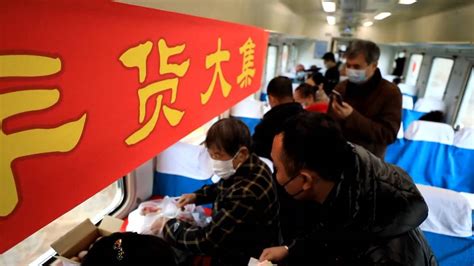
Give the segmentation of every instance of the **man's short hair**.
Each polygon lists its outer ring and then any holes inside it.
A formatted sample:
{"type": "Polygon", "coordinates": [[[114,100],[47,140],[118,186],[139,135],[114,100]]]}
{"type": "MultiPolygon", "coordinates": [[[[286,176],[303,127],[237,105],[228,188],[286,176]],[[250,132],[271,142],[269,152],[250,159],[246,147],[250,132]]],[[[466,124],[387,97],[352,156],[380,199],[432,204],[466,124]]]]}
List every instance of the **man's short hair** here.
{"type": "Polygon", "coordinates": [[[288,97],[292,98],[293,96],[292,84],[291,80],[287,77],[283,76],[279,76],[274,78],[269,82],[267,89],[267,94],[274,97],[278,99],[283,99],[288,97]]]}
{"type": "Polygon", "coordinates": [[[351,147],[344,138],[337,122],[327,115],[313,112],[303,112],[287,120],[282,128],[283,138],[282,160],[288,176],[291,177],[298,175],[299,171],[303,169],[307,169],[315,172],[324,179],[335,181],[339,180],[344,169],[352,157],[351,147]]]}
{"type": "Polygon", "coordinates": [[[311,78],[312,76],[312,78],[316,85],[320,85],[321,83],[325,83],[326,80],[325,79],[323,75],[319,72],[313,72],[311,78]]]}
{"type": "Polygon", "coordinates": [[[209,148],[209,147],[214,146],[219,150],[226,152],[229,155],[235,155],[242,146],[247,147],[249,150],[251,146],[251,139],[250,132],[247,126],[241,121],[237,119],[231,118],[226,118],[218,121],[211,126],[207,133],[205,141],[205,146],[209,148]]]}
{"type": "Polygon", "coordinates": [[[314,100],[315,98],[316,89],[315,87],[310,85],[311,84],[303,83],[297,87],[295,91],[298,91],[303,98],[307,98],[312,97],[314,100]]]}
{"type": "Polygon", "coordinates": [[[322,58],[325,61],[330,61],[335,62],[335,57],[333,53],[332,52],[328,52],[324,54],[322,58]]]}
{"type": "Polygon", "coordinates": [[[357,57],[361,53],[364,57],[368,65],[369,64],[378,62],[378,60],[380,56],[380,50],[378,46],[373,42],[365,40],[353,40],[350,44],[345,54],[347,58],[351,59],[357,57]]]}

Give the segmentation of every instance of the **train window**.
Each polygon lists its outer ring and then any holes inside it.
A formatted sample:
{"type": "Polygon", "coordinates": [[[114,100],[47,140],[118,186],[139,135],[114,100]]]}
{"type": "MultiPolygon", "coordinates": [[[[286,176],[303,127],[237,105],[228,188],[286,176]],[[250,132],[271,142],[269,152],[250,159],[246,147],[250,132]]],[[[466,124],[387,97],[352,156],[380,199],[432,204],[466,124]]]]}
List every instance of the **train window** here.
{"type": "Polygon", "coordinates": [[[109,214],[118,208],[121,204],[124,198],[123,180],[120,179],[82,203],[27,238],[0,256],[0,265],[29,265],[27,264],[37,265],[41,264],[50,258],[56,253],[50,248],[50,244],[70,230],[85,219],[90,218],[92,222],[96,223],[100,221],[105,215],[109,214]]]}
{"type": "MultiPolygon", "coordinates": [[[[289,61],[290,67],[293,66],[295,66],[297,62],[298,50],[294,43],[290,47],[290,59],[289,61]]],[[[291,72],[291,69],[288,69],[289,72],[291,72]]]]}
{"type": "Polygon", "coordinates": [[[425,94],[424,97],[427,98],[433,98],[437,99],[442,100],[444,96],[454,62],[454,60],[446,58],[435,57],[433,62],[429,76],[425,94]]]}
{"type": "Polygon", "coordinates": [[[279,72],[283,73],[286,73],[287,71],[289,59],[289,46],[285,44],[284,44],[282,48],[282,52],[281,59],[282,57],[281,71],[279,72]]]}
{"type": "Polygon", "coordinates": [[[474,116],[471,114],[474,114],[474,68],[472,68],[468,82],[464,92],[462,100],[459,111],[457,115],[456,122],[456,126],[465,127],[474,127],[474,116]]]}
{"type": "Polygon", "coordinates": [[[416,84],[420,70],[422,61],[423,59],[423,55],[419,54],[414,54],[410,56],[409,67],[407,71],[406,78],[406,84],[410,85],[414,87],[416,86],[416,84]]]}
{"type": "Polygon", "coordinates": [[[274,78],[276,74],[277,58],[277,46],[271,45],[268,46],[267,54],[265,72],[265,85],[273,78],[274,78]]]}

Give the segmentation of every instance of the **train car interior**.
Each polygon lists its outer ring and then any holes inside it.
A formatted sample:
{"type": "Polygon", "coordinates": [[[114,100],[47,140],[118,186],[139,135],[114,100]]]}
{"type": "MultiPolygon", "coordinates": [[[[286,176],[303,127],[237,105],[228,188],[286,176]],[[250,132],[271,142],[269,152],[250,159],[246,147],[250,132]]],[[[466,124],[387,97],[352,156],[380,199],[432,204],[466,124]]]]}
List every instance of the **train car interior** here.
{"type": "MultiPolygon", "coordinates": [[[[95,226],[108,215],[125,221],[118,231],[144,232],[147,222],[142,219],[149,202],[160,202],[160,208],[176,208],[167,204],[172,200],[207,185],[218,183],[220,179],[213,171],[210,158],[204,143],[209,128],[217,121],[230,117],[240,120],[254,133],[256,127],[271,108],[267,91],[268,84],[274,77],[283,76],[290,78],[294,90],[301,84],[296,67],[302,65],[305,73],[321,72],[324,76],[326,67],[322,58],[327,52],[332,52],[341,71],[346,62],[345,53],[355,39],[371,40],[381,49],[377,67],[384,79],[397,85],[402,95],[401,123],[396,140],[388,146],[384,158],[385,162],[396,165],[409,174],[424,198],[429,210],[428,216],[420,227],[429,243],[439,265],[474,265],[474,78],[474,1],[470,0],[182,0],[119,0],[114,1],[96,1],[111,3],[118,11],[103,18],[106,22],[118,26],[109,31],[116,38],[120,35],[118,27],[126,27],[129,20],[127,9],[133,10],[133,23],[151,23],[147,26],[150,31],[164,20],[172,26],[175,12],[183,15],[180,25],[166,30],[177,36],[203,44],[207,37],[197,31],[201,26],[215,21],[224,22],[222,27],[205,29],[211,32],[226,29],[208,36],[219,36],[218,49],[227,45],[225,36],[231,36],[240,29],[236,25],[244,25],[269,35],[262,47],[262,64],[257,64],[261,79],[253,79],[254,92],[241,90],[237,100],[221,102],[225,107],[208,108],[206,115],[201,115],[199,110],[187,111],[183,116],[198,117],[181,131],[179,126],[166,136],[167,142],[156,146],[155,153],[148,149],[144,156],[131,159],[135,167],[129,169],[119,161],[107,163],[109,169],[115,167],[120,175],[111,177],[96,187],[87,189],[94,179],[87,181],[76,180],[77,190],[87,191],[79,202],[67,199],[75,194],[74,187],[70,192],[58,191],[69,210],[44,219],[23,237],[2,248],[0,256],[0,265],[69,265],[51,245],[87,219],[95,226]],[[158,10],[170,12],[163,15],[158,10]]],[[[76,27],[77,44],[60,30],[54,36],[58,47],[62,46],[62,40],[75,49],[93,50],[97,42],[88,43],[80,25],[76,27]]],[[[32,8],[26,8],[28,1],[19,1],[19,8],[4,2],[0,4],[26,19],[37,6],[40,18],[49,16],[46,1],[37,1],[32,8]]],[[[10,156],[4,149],[13,149],[3,137],[20,128],[25,128],[26,118],[19,117],[18,121],[0,123],[2,130],[0,153],[10,156]]],[[[0,57],[12,51],[37,51],[34,44],[15,46],[14,36],[0,37],[0,57]]],[[[0,60],[0,95],[19,87],[14,79],[9,79],[6,60],[0,60]]],[[[86,148],[94,160],[81,166],[95,168],[97,163],[107,161],[108,153],[103,151],[100,144],[86,148]]],[[[95,27],[90,19],[97,14],[83,2],[78,9],[82,16],[76,18],[89,29],[95,27]]],[[[206,223],[210,212],[211,204],[189,210],[191,220],[206,223]]],[[[25,176],[29,173],[21,165],[28,165],[29,161],[21,159],[12,163],[12,173],[25,176]]],[[[46,185],[32,177],[16,180],[20,193],[28,191],[20,187],[29,181],[41,190],[46,185]]],[[[119,116],[121,102],[112,109],[101,109],[98,117],[119,116]]],[[[47,193],[36,203],[53,206],[59,203],[58,197],[51,198],[47,193]]],[[[16,229],[6,225],[9,215],[0,217],[0,234],[16,229]]],[[[119,60],[129,67],[139,67],[140,59],[126,61],[125,52],[119,60]]],[[[172,105],[165,105],[163,118],[177,117],[172,105]]],[[[54,162],[58,152],[49,155],[50,170],[60,166],[60,161],[54,162]]],[[[57,5],[72,14],[74,9],[54,0],[50,5],[57,5]]],[[[31,21],[31,32],[48,25],[31,21]]],[[[138,100],[133,99],[133,108],[124,107],[124,112],[136,112],[138,100]]],[[[164,47],[178,43],[159,41],[158,48],[165,52],[164,47]]],[[[66,61],[62,64],[64,74],[75,67],[66,61]]],[[[9,21],[6,25],[2,19],[1,32],[19,21],[9,21]]],[[[186,45],[168,51],[174,56],[191,44],[186,45]]],[[[198,61],[192,57],[188,74],[199,75],[191,69],[198,61]]],[[[65,95],[60,101],[72,101],[78,94],[65,95]]],[[[170,65],[170,72],[162,72],[160,60],[160,73],[171,73],[183,65],[170,65]]],[[[17,211],[26,204],[27,196],[21,196],[17,211]]],[[[262,158],[261,158],[273,172],[272,158],[262,158]]],[[[77,80],[96,79],[77,74],[77,80]]],[[[62,171],[51,170],[50,175],[64,175],[62,171]]],[[[94,119],[90,111],[86,121],[93,123],[94,119]]],[[[347,78],[347,73],[340,72],[341,82],[347,78]]],[[[0,104],[7,107],[7,100],[1,99],[0,104]]],[[[205,260],[193,265],[209,265],[205,260]]],[[[48,213],[48,208],[41,207],[41,213],[48,213]]],[[[154,34],[161,38],[160,27],[154,34]]],[[[114,129],[99,134],[113,134],[114,129]]],[[[211,98],[210,104],[221,104],[211,98]]],[[[132,80],[137,84],[137,71],[132,80]]],[[[86,58],[94,66],[94,58],[86,58]]],[[[123,157],[118,149],[110,149],[123,157]]],[[[193,87],[191,82],[182,82],[188,86],[193,87]]],[[[42,141],[38,138],[26,143],[42,141]]],[[[71,7],[81,1],[72,1],[71,7]]],[[[106,36],[97,40],[106,42],[106,36]]],[[[38,110],[42,107],[33,107],[29,110],[38,110]]],[[[217,43],[213,38],[212,50],[217,43]]],[[[74,106],[82,105],[78,99],[74,106]]],[[[44,128],[54,127],[52,122],[44,128]]],[[[103,71],[102,63],[96,65],[103,71]]],[[[106,87],[106,82],[96,81],[106,87]]],[[[185,61],[180,54],[177,59],[185,61]]],[[[2,119],[9,116],[8,110],[2,119]]],[[[231,94],[240,88],[233,88],[231,94]]],[[[84,140],[90,135],[84,134],[84,140]]]]}

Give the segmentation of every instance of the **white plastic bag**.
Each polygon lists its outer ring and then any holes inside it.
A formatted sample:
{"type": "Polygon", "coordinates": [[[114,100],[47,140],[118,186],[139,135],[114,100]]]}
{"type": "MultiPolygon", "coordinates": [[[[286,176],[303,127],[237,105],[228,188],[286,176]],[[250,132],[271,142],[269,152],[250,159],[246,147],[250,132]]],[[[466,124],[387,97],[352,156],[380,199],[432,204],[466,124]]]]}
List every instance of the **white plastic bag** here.
{"type": "Polygon", "coordinates": [[[138,208],[130,213],[128,217],[128,223],[126,231],[136,232],[142,234],[147,234],[159,236],[161,237],[163,228],[165,224],[169,219],[176,218],[197,226],[202,227],[206,226],[210,221],[210,217],[206,217],[204,210],[201,206],[195,206],[194,204],[186,205],[183,211],[177,207],[177,198],[171,198],[167,196],[164,199],[149,201],[141,203],[138,208]]]}

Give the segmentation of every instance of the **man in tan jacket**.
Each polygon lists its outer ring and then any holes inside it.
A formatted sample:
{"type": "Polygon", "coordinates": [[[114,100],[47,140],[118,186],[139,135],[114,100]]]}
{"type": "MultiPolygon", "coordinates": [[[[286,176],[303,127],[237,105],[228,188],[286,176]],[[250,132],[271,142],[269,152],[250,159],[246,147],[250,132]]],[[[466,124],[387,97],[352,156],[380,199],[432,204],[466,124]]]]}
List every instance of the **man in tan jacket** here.
{"type": "Polygon", "coordinates": [[[395,141],[401,123],[402,101],[402,96],[400,91],[396,85],[382,78],[380,71],[377,67],[378,60],[380,56],[380,49],[376,44],[370,41],[360,40],[354,40],[350,45],[346,53],[346,65],[348,80],[342,82],[337,85],[335,89],[342,95],[343,101],[338,100],[335,94],[331,95],[331,100],[329,114],[339,122],[345,138],[349,141],[364,147],[377,156],[382,159],[384,158],[386,147],[395,141]]]}

